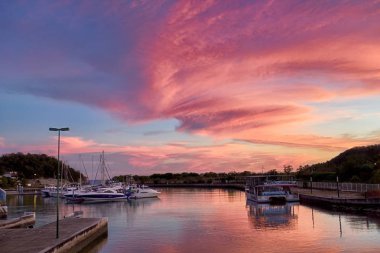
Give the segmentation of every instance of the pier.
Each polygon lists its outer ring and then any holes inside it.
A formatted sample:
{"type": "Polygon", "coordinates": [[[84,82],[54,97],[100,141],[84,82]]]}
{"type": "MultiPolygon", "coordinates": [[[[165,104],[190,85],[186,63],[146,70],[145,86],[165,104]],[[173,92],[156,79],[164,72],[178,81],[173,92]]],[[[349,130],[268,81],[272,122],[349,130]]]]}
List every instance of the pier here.
{"type": "Polygon", "coordinates": [[[300,199],[300,203],[313,205],[330,208],[333,207],[349,211],[358,211],[379,216],[380,214],[379,208],[380,206],[380,198],[376,197],[372,198],[367,198],[366,194],[355,192],[339,192],[339,197],[337,191],[327,190],[319,190],[313,189],[313,190],[302,188],[294,188],[293,191],[299,193],[300,199]]]}
{"type": "Polygon", "coordinates": [[[56,239],[56,223],[54,222],[37,228],[29,229],[0,229],[0,238],[1,252],[24,253],[48,253],[52,252],[56,253],[67,252],[78,252],[84,248],[97,238],[107,235],[108,231],[108,218],[67,218],[59,221],[59,225],[60,229],[59,234],[59,239],[56,239]]]}

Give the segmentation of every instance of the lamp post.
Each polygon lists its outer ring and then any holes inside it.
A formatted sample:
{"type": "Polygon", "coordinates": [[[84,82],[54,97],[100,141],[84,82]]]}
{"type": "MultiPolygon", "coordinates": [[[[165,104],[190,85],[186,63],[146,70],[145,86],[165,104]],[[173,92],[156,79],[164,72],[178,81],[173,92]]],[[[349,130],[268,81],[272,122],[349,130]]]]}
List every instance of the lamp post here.
{"type": "Polygon", "coordinates": [[[57,211],[56,224],[56,237],[58,240],[59,236],[59,187],[60,169],[60,132],[63,131],[69,131],[69,128],[67,127],[65,128],[49,128],[49,131],[57,131],[58,133],[58,160],[57,179],[57,208],[56,213],[57,211]]]}

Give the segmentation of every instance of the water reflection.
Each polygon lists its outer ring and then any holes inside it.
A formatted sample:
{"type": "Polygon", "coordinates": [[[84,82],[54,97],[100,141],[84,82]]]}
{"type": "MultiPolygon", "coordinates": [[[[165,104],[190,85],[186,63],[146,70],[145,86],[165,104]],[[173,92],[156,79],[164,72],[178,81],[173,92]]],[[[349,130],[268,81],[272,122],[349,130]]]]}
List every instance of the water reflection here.
{"type": "MultiPolygon", "coordinates": [[[[108,238],[103,238],[83,252],[195,252],[199,253],[208,252],[228,253],[233,252],[253,252],[253,246],[255,252],[276,252],[287,253],[316,252],[380,252],[378,241],[380,237],[380,219],[362,215],[339,212],[296,204],[288,204],[279,206],[246,202],[243,192],[219,189],[161,188],[160,199],[147,199],[108,203],[88,204],[66,204],[61,200],[59,206],[62,217],[76,211],[83,211],[83,217],[108,217],[108,238]]],[[[56,220],[56,199],[37,196],[9,196],[8,201],[10,215],[15,216],[26,211],[36,211],[37,227],[56,220]]]]}
{"type": "Polygon", "coordinates": [[[312,227],[314,229],[326,225],[326,221],[327,217],[323,218],[319,216],[328,216],[329,219],[328,222],[331,227],[336,227],[339,233],[339,237],[343,237],[344,233],[345,227],[347,227],[348,231],[352,232],[356,230],[361,231],[368,230],[368,231],[380,229],[380,219],[375,216],[369,216],[363,213],[352,213],[348,212],[336,211],[329,209],[319,208],[321,207],[310,206],[311,213],[312,227]]]}
{"type": "Polygon", "coordinates": [[[247,201],[248,213],[251,223],[255,229],[273,229],[277,230],[282,229],[293,229],[297,223],[298,216],[295,212],[295,207],[299,204],[289,203],[282,205],[259,204],[251,201],[247,201]]]}
{"type": "Polygon", "coordinates": [[[160,202],[160,199],[158,198],[147,198],[145,199],[136,199],[128,200],[127,203],[128,203],[130,207],[135,208],[141,208],[148,207],[153,204],[160,202]]]}

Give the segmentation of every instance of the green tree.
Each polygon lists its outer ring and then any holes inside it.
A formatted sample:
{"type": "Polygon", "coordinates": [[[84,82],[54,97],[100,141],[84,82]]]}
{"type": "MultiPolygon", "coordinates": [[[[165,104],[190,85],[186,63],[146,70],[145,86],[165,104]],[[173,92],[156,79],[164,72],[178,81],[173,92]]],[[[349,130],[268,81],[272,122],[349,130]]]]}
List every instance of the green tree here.
{"type": "MultiPolygon", "coordinates": [[[[0,157],[0,171],[6,172],[15,171],[20,179],[31,179],[37,176],[37,177],[52,178],[56,176],[57,166],[58,162],[56,158],[48,156],[44,154],[33,154],[14,153],[10,154],[5,154],[0,157]]],[[[80,173],[69,166],[63,163],[64,167],[68,172],[67,174],[71,176],[74,181],[78,181],[80,173]]],[[[83,174],[81,178],[85,178],[83,174]]]]}
{"type": "Polygon", "coordinates": [[[290,175],[293,170],[293,169],[292,165],[284,165],[283,168],[284,173],[288,175],[290,175]]]}
{"type": "Polygon", "coordinates": [[[268,171],[264,174],[269,175],[277,175],[278,173],[276,169],[273,169],[268,171]]]}

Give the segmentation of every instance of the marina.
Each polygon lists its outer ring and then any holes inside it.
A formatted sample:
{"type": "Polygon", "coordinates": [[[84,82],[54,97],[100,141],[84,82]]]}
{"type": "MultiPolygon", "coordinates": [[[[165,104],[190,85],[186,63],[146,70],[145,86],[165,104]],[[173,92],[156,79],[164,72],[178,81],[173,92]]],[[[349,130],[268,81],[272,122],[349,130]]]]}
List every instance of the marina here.
{"type": "MultiPolygon", "coordinates": [[[[68,222],[63,217],[71,213],[78,211],[82,212],[82,218],[76,220],[87,218],[108,217],[108,235],[89,244],[85,252],[123,252],[127,251],[152,252],[251,252],[253,244],[256,250],[264,252],[305,252],[311,248],[317,252],[324,252],[338,249],[343,252],[378,252],[380,249],[377,241],[380,235],[380,218],[370,216],[322,209],[318,207],[309,206],[298,203],[290,203],[279,205],[259,204],[247,200],[244,191],[231,189],[185,188],[176,188],[163,187],[158,189],[161,193],[159,198],[134,199],[117,202],[86,204],[67,204],[61,198],[59,206],[62,222],[68,222]],[[278,242],[273,248],[273,241],[278,242]],[[287,237],[282,236],[286,230],[287,237]],[[292,248],[285,247],[291,243],[292,248]]],[[[36,212],[36,219],[35,230],[50,223],[52,236],[54,236],[55,228],[54,222],[55,218],[56,198],[44,198],[40,195],[10,195],[7,202],[9,209],[9,219],[16,216],[27,209],[36,212]]]]}
{"type": "Polygon", "coordinates": [[[48,1],[2,0],[0,4],[0,127],[0,253],[146,253],[326,253],[380,253],[380,54],[380,0],[352,1],[260,1],[256,0],[214,1],[162,0],[158,1],[82,0],[48,1]]]}

